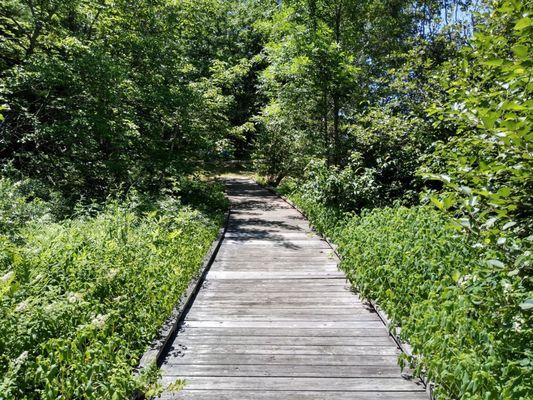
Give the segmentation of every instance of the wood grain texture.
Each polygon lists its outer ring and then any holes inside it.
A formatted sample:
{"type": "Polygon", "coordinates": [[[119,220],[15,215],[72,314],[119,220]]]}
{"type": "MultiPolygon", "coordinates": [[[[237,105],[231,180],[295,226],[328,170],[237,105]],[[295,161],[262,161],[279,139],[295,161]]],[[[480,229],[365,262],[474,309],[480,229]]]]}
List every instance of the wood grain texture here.
{"type": "Polygon", "coordinates": [[[424,388],[419,381],[404,379],[397,364],[399,350],[377,314],[352,291],[343,273],[337,269],[338,260],[329,245],[312,231],[305,218],[281,199],[249,180],[237,179],[227,182],[228,196],[233,207],[225,238],[203,285],[167,353],[161,369],[163,387],[171,387],[163,394],[162,399],[204,399],[310,400],[349,399],[389,400],[428,399],[424,388]],[[183,390],[171,392],[172,384],[182,379],[186,383],[183,390]]]}
{"type": "Polygon", "coordinates": [[[362,392],[330,391],[286,391],[282,392],[278,391],[268,391],[226,390],[192,390],[186,389],[176,393],[165,393],[160,400],[281,400],[285,399],[298,400],[427,400],[427,396],[423,391],[401,392],[397,392],[389,391],[385,392],[371,391],[362,392]]]}

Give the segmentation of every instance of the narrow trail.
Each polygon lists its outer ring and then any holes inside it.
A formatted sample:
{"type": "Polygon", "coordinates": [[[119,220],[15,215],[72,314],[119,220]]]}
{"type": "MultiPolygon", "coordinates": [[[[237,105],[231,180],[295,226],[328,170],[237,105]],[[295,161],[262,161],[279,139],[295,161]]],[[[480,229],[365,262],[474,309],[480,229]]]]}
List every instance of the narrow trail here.
{"type": "Polygon", "coordinates": [[[179,379],[185,379],[185,389],[163,394],[163,399],[241,400],[245,399],[278,400],[292,399],[319,400],[428,399],[423,386],[416,382],[403,379],[397,363],[398,350],[379,317],[351,291],[343,273],[337,269],[338,260],[327,243],[313,233],[305,218],[281,199],[247,179],[232,179],[227,184],[232,210],[227,232],[206,280],[168,352],[161,368],[163,385],[167,385],[179,379]]]}

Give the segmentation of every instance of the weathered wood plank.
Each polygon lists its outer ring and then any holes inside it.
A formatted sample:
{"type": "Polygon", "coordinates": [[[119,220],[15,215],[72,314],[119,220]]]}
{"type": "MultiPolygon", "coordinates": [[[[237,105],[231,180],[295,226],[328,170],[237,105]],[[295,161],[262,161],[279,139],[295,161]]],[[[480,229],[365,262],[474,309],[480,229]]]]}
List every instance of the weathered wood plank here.
{"type": "MultiPolygon", "coordinates": [[[[319,273],[328,273],[335,274],[340,277],[340,272],[336,266],[321,266],[317,265],[315,266],[300,267],[280,266],[266,266],[261,270],[266,274],[275,273],[279,274],[283,273],[290,274],[296,272],[300,274],[310,273],[314,274],[319,273]]],[[[231,266],[221,266],[217,265],[212,267],[211,270],[213,272],[220,272],[243,273],[251,273],[256,272],[258,267],[246,266],[233,267],[231,266]]]]}
{"type": "Polygon", "coordinates": [[[247,391],[241,390],[237,391],[227,390],[185,390],[175,393],[164,393],[160,400],[427,400],[428,396],[423,391],[383,392],[372,392],[368,391],[364,392],[324,391],[295,391],[291,390],[282,392],[278,391],[247,391]]]}
{"type": "Polygon", "coordinates": [[[195,327],[199,328],[204,327],[223,327],[246,328],[328,328],[351,329],[355,328],[382,327],[382,321],[378,318],[373,321],[361,321],[349,322],[328,320],[330,321],[309,321],[305,320],[299,321],[253,321],[231,320],[194,321],[186,321],[183,326],[195,327]]]}
{"type": "Polygon", "coordinates": [[[181,326],[180,333],[176,339],[178,341],[181,334],[186,334],[208,336],[215,336],[223,338],[230,336],[247,336],[251,337],[258,336],[283,337],[305,337],[338,338],[349,337],[372,336],[380,336],[389,337],[388,333],[382,326],[374,327],[368,327],[347,329],[333,328],[319,328],[315,327],[309,328],[292,328],[284,327],[280,328],[270,327],[265,328],[251,327],[239,328],[217,327],[201,327],[181,326]]]}
{"type": "Polygon", "coordinates": [[[170,351],[182,354],[190,353],[194,355],[218,353],[237,354],[254,354],[275,355],[279,354],[286,355],[319,355],[323,354],[330,355],[395,355],[400,354],[398,350],[391,346],[337,346],[327,345],[323,346],[305,345],[256,345],[234,345],[222,343],[216,346],[201,344],[193,344],[187,345],[181,343],[171,348],[170,351]]]}
{"type": "Polygon", "coordinates": [[[219,308],[226,307],[245,307],[268,306],[275,306],[281,308],[291,308],[300,306],[304,307],[331,308],[336,308],[340,306],[351,307],[361,304],[355,300],[336,300],[332,301],[324,300],[298,299],[289,299],[285,301],[253,301],[231,300],[204,300],[198,299],[198,306],[205,307],[212,305],[219,308]]]}
{"type": "Polygon", "coordinates": [[[321,239],[316,233],[312,232],[278,232],[274,233],[267,230],[241,230],[239,231],[227,232],[224,238],[236,240],[257,239],[289,240],[295,239],[299,240],[308,239],[306,238],[315,239],[321,239]]]}
{"type": "MultiPolygon", "coordinates": [[[[247,292],[251,289],[258,293],[278,293],[284,289],[284,286],[280,287],[258,286],[252,287],[244,285],[220,286],[216,287],[209,285],[204,285],[204,290],[213,290],[220,294],[227,293],[234,293],[247,292]]],[[[301,286],[299,289],[292,292],[295,296],[303,295],[304,296],[308,293],[321,293],[344,292],[352,293],[349,289],[344,286],[339,285],[323,286],[309,286],[301,286]]],[[[291,290],[288,286],[286,290],[291,290]]]]}
{"type": "Polygon", "coordinates": [[[215,316],[226,317],[233,317],[246,318],[258,316],[261,317],[291,317],[296,319],[316,317],[320,319],[323,317],[332,317],[334,320],[336,316],[341,316],[345,317],[350,316],[356,318],[360,316],[368,315],[368,310],[361,306],[348,310],[345,308],[333,308],[318,310],[315,308],[309,308],[297,309],[268,307],[258,308],[248,308],[244,307],[222,308],[196,307],[190,311],[187,317],[191,319],[211,317],[215,316]]]}
{"type": "Polygon", "coordinates": [[[346,277],[340,277],[335,280],[327,279],[298,278],[294,279],[288,279],[283,282],[273,280],[262,277],[262,278],[249,279],[241,280],[236,280],[232,282],[231,280],[220,281],[207,279],[206,282],[208,284],[225,285],[240,284],[249,284],[254,286],[261,285],[273,285],[278,286],[285,285],[289,287],[294,287],[295,289],[299,286],[310,285],[346,285],[346,277]]]}
{"type": "Polygon", "coordinates": [[[187,346],[192,344],[215,345],[225,344],[226,345],[260,345],[304,345],[327,346],[335,345],[338,346],[346,345],[367,346],[375,346],[380,345],[395,346],[394,341],[388,336],[370,336],[370,331],[366,336],[332,337],[314,336],[316,337],[296,336],[239,336],[199,335],[182,333],[174,343],[187,346]]]}
{"type": "MultiPolygon", "coordinates": [[[[330,390],[335,391],[411,391],[416,387],[413,382],[400,378],[328,378],[318,377],[310,378],[288,377],[219,377],[215,376],[207,377],[193,377],[181,376],[186,381],[185,388],[192,390],[197,389],[236,390],[269,390],[282,391],[286,390],[303,391],[326,391],[330,390]]],[[[173,377],[163,377],[163,384],[168,384],[174,381],[173,377]]]]}
{"type": "Polygon", "coordinates": [[[235,268],[248,267],[256,270],[271,267],[282,267],[299,268],[323,266],[332,267],[339,267],[338,263],[332,259],[325,260],[321,258],[316,259],[311,259],[306,261],[295,259],[297,260],[292,259],[275,261],[267,261],[260,259],[237,259],[232,261],[220,259],[213,263],[213,267],[221,266],[235,268]]]}
{"type": "Polygon", "coordinates": [[[182,365],[178,371],[172,370],[167,370],[163,366],[163,373],[167,376],[214,376],[221,377],[225,376],[264,377],[333,377],[366,378],[379,377],[398,378],[398,368],[395,366],[334,366],[336,367],[317,365],[182,365]]]}
{"type": "Polygon", "coordinates": [[[284,238],[279,240],[274,238],[262,239],[240,239],[230,238],[226,239],[224,245],[226,250],[235,247],[239,249],[246,247],[246,249],[254,249],[259,248],[261,251],[264,247],[291,246],[299,248],[306,248],[331,249],[328,243],[321,239],[308,237],[301,239],[290,239],[284,238]]]}
{"type": "Polygon", "coordinates": [[[229,271],[210,271],[208,274],[208,279],[224,279],[228,280],[243,279],[256,279],[261,277],[263,278],[267,277],[271,279],[283,279],[306,278],[314,278],[318,279],[333,278],[343,278],[344,274],[339,271],[331,271],[327,272],[319,271],[310,271],[306,272],[294,271],[287,272],[267,271],[245,271],[241,272],[229,271]]]}
{"type": "Polygon", "coordinates": [[[313,248],[294,246],[288,244],[285,246],[281,245],[277,247],[271,246],[273,247],[260,246],[252,247],[236,245],[232,246],[222,246],[219,252],[219,259],[222,259],[234,257],[240,259],[246,259],[247,256],[251,256],[263,258],[278,257],[295,257],[301,259],[307,259],[320,258],[327,262],[327,258],[336,259],[333,250],[328,247],[318,247],[313,248]]]}
{"type": "MultiPolygon", "coordinates": [[[[253,300],[262,302],[291,300],[295,297],[292,294],[276,292],[236,293],[225,292],[221,293],[214,290],[207,290],[200,292],[196,299],[208,299],[213,301],[234,300],[253,300]]],[[[339,292],[327,293],[307,292],[299,294],[298,300],[303,301],[308,301],[319,300],[335,302],[335,301],[344,300],[351,304],[360,301],[349,292],[345,291],[337,291],[339,292]]]]}
{"type": "Polygon", "coordinates": [[[332,321],[337,322],[354,323],[366,321],[380,321],[372,315],[370,316],[364,314],[360,314],[356,316],[344,315],[345,314],[331,316],[330,318],[324,315],[312,316],[306,315],[292,316],[278,315],[274,314],[266,315],[226,315],[206,313],[204,314],[196,314],[188,316],[185,321],[238,321],[247,322],[290,323],[301,322],[306,321],[312,323],[319,324],[332,321]]]}
{"type": "Polygon", "coordinates": [[[344,278],[338,278],[336,279],[286,279],[282,281],[278,280],[252,280],[248,279],[230,280],[206,280],[202,287],[217,290],[231,290],[235,289],[258,290],[291,291],[295,293],[302,291],[316,290],[319,291],[342,290],[352,291],[350,284],[347,284],[344,278]]]}
{"type": "Polygon", "coordinates": [[[297,355],[291,354],[276,354],[272,355],[258,354],[247,354],[235,353],[231,354],[221,353],[204,354],[178,353],[169,352],[168,358],[165,363],[167,370],[174,368],[178,372],[181,364],[206,364],[210,365],[214,364],[221,365],[231,364],[282,365],[323,365],[336,366],[340,365],[351,366],[397,366],[397,355],[330,355],[326,354],[316,355],[301,354],[297,355]]]}

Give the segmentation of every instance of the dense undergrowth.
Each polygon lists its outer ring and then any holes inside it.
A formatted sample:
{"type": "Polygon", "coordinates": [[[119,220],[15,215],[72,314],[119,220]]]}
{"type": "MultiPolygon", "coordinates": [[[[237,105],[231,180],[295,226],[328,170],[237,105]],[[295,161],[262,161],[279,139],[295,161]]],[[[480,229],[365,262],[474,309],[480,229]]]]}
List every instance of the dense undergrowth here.
{"type": "Polygon", "coordinates": [[[319,201],[301,190],[302,186],[288,183],[280,187],[306,214],[318,230],[328,236],[338,245],[342,260],[342,267],[350,280],[366,298],[376,300],[386,312],[395,326],[401,327],[401,336],[411,344],[417,358],[409,361],[413,363],[418,373],[423,373],[436,383],[437,398],[486,399],[528,399],[533,395],[531,344],[533,340],[532,320],[529,312],[527,282],[516,271],[531,261],[525,257],[519,258],[514,265],[504,265],[501,261],[505,256],[495,249],[476,246],[475,238],[464,235],[453,223],[452,219],[430,206],[405,207],[400,205],[364,211],[358,215],[342,212],[319,201]]]}
{"type": "Polygon", "coordinates": [[[53,214],[51,205],[26,193],[23,184],[16,184],[2,178],[0,187],[0,310],[0,399],[123,399],[146,384],[147,376],[134,379],[133,368],[195,274],[221,223],[225,200],[220,187],[182,180],[177,189],[157,199],[131,194],[124,200],[110,200],[103,205],[79,208],[73,217],[60,219],[53,214]],[[197,204],[200,198],[203,211],[184,203],[197,204]]]}

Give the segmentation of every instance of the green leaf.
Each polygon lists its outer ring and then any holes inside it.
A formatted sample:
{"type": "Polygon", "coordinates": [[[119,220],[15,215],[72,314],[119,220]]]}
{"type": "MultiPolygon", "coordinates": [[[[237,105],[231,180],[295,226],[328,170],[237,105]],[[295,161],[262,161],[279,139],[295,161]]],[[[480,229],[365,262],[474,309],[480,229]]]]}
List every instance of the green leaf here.
{"type": "Polygon", "coordinates": [[[530,18],[529,17],[525,17],[520,19],[519,19],[515,25],[514,29],[517,30],[522,30],[530,26],[531,26],[532,22],[530,18]]]}
{"type": "Polygon", "coordinates": [[[528,54],[528,47],[524,45],[519,44],[512,46],[512,50],[517,57],[522,58],[526,58],[528,54]]]}
{"type": "Polygon", "coordinates": [[[515,221],[511,221],[504,224],[505,225],[501,228],[504,230],[506,230],[516,225],[517,223],[515,221]]]}
{"type": "Polygon", "coordinates": [[[450,196],[448,196],[443,199],[443,205],[445,210],[447,210],[455,204],[455,200],[454,197],[450,196]]]}
{"type": "Polygon", "coordinates": [[[530,298],[526,300],[518,305],[524,310],[529,310],[533,308],[533,298],[530,298]]]}
{"type": "Polygon", "coordinates": [[[492,260],[488,260],[487,263],[492,266],[493,266],[500,268],[504,268],[505,266],[505,264],[504,263],[500,261],[495,259],[490,259],[492,260]]]}
{"type": "Polygon", "coordinates": [[[458,271],[454,271],[452,274],[452,279],[456,282],[458,282],[461,276],[460,272],[458,271]]]}
{"type": "Polygon", "coordinates": [[[443,211],[444,211],[444,204],[435,197],[430,197],[430,201],[438,208],[443,211]]]}
{"type": "Polygon", "coordinates": [[[485,61],[481,62],[485,65],[490,66],[500,66],[503,64],[504,60],[502,59],[492,59],[490,60],[485,61]]]}

